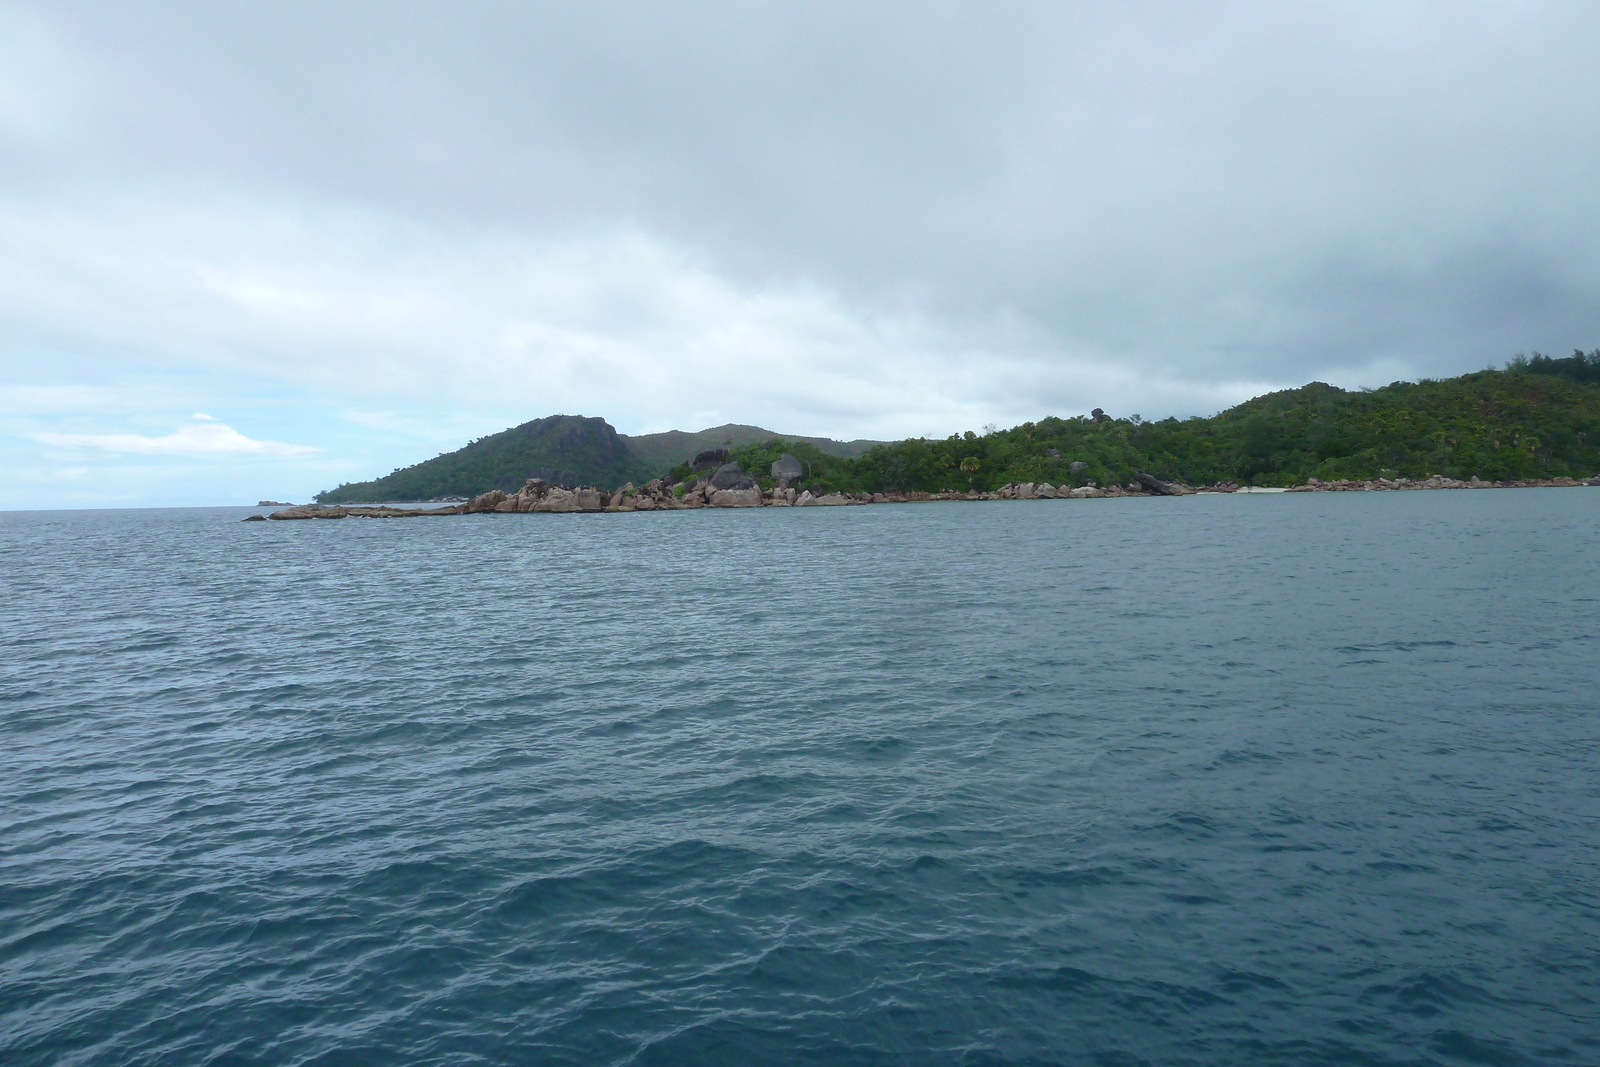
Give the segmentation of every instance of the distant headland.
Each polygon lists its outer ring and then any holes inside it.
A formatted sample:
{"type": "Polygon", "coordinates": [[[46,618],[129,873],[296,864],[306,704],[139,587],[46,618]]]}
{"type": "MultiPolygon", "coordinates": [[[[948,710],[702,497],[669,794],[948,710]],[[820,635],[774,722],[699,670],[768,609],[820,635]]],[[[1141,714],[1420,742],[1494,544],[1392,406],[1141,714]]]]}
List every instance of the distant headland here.
{"type": "Polygon", "coordinates": [[[637,510],[775,505],[800,506],[923,500],[1034,499],[1229,492],[1249,487],[1325,491],[1595,484],[1600,466],[1600,350],[1561,358],[1517,356],[1505,368],[1352,392],[1318,382],[1262,396],[1207,418],[1144,420],[1137,414],[1115,419],[1097,408],[1088,416],[1043,419],[1004,430],[882,443],[785,436],[753,426],[731,424],[706,430],[625,437],[600,418],[560,415],[534,420],[370,482],[352,483],[316,495],[319,505],[275,513],[283,518],[511,512],[637,510]],[[340,505],[427,500],[446,505],[432,510],[340,505]]]}

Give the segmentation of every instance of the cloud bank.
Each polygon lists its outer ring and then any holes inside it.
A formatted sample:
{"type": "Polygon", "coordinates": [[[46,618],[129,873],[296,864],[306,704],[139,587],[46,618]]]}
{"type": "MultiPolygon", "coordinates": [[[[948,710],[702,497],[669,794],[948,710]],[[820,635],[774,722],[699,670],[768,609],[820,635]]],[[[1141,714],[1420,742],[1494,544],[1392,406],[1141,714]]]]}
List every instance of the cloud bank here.
{"type": "Polygon", "coordinates": [[[91,449],[115,453],[128,453],[148,455],[203,456],[219,453],[247,453],[284,456],[310,455],[320,450],[313,447],[250,439],[228,426],[202,414],[193,418],[209,421],[177,427],[173,433],[161,436],[147,436],[135,434],[78,434],[37,432],[30,435],[33,439],[45,444],[68,449],[91,449]]]}
{"type": "MultiPolygon", "coordinates": [[[[368,477],[518,421],[558,411],[605,415],[626,433],[747,420],[798,433],[898,437],[1105,408],[1152,418],[1208,413],[1257,393],[1318,378],[1348,387],[1475,369],[1517,351],[1600,345],[1600,221],[1589,208],[1600,78],[1587,44],[1600,37],[1600,10],[1578,3],[1073,4],[300,4],[255,7],[162,1],[0,5],[0,470],[0,506],[21,506],[58,462],[36,448],[93,438],[162,441],[203,428],[157,433],[199,407],[247,429],[241,440],[306,442],[298,452],[211,449],[212,456],[276,464],[260,495],[301,495],[345,477],[368,477]]],[[[158,498],[175,502],[215,492],[177,443],[112,450],[190,466],[158,498]]]]}

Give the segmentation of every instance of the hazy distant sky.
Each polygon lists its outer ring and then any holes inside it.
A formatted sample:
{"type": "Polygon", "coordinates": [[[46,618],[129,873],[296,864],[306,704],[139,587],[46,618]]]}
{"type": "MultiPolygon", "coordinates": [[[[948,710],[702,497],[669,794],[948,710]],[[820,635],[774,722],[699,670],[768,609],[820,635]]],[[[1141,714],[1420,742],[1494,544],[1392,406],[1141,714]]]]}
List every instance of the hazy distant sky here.
{"type": "Polygon", "coordinates": [[[1103,409],[1153,418],[1207,414],[1255,394],[1318,379],[1349,387],[1475,370],[1521,351],[1600,347],[1600,3],[1359,3],[835,3],[255,3],[94,2],[0,4],[0,507],[231,502],[293,497],[415,461],[529,418],[560,412],[602,415],[627,434],[747,421],[794,433],[903,438],[1103,409]]]}

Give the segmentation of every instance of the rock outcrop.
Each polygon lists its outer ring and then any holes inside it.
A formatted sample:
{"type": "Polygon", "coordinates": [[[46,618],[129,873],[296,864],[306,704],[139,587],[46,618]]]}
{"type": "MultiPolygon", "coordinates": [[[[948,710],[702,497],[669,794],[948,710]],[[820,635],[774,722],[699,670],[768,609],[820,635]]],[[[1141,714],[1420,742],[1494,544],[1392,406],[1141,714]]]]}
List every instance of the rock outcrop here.
{"type": "Polygon", "coordinates": [[[1191,495],[1194,491],[1179,485],[1162,481],[1144,472],[1136,472],[1135,481],[1153,494],[1171,496],[1191,495]]]}
{"type": "MultiPolygon", "coordinates": [[[[475,513],[497,512],[502,513],[521,512],[563,513],[582,512],[618,512],[642,510],[665,510],[706,505],[704,493],[686,492],[681,500],[658,478],[641,487],[635,487],[630,481],[610,494],[592,486],[555,485],[535,478],[527,481],[522,488],[510,495],[496,489],[476,497],[460,510],[475,513]]],[[[759,501],[759,488],[753,491],[759,501]]]]}
{"type": "Polygon", "coordinates": [[[717,469],[711,478],[710,485],[717,490],[741,490],[760,489],[754,478],[735,463],[727,463],[717,469]]]}
{"type": "Polygon", "coordinates": [[[728,448],[715,448],[699,452],[689,464],[691,469],[697,471],[715,468],[730,463],[731,457],[728,448]]]}
{"type": "MultiPolygon", "coordinates": [[[[875,493],[828,491],[816,484],[802,491],[781,484],[763,492],[756,480],[736,465],[727,462],[713,474],[703,474],[673,487],[656,478],[640,488],[629,482],[608,494],[592,486],[558,485],[533,477],[513,494],[496,488],[460,505],[427,509],[384,506],[309,505],[285,507],[266,516],[252,515],[243,521],[362,518],[404,518],[472,513],[524,513],[619,512],[774,506],[810,507],[933,501],[974,501],[1068,499],[1239,492],[1240,486],[1228,481],[1198,488],[1163,481],[1141,472],[1125,486],[1056,486],[1046,482],[1009,483],[992,492],[945,490],[937,492],[889,490],[875,493]]],[[[1466,482],[1435,475],[1428,479],[1382,478],[1363,481],[1325,481],[1315,478],[1286,492],[1382,491],[1491,488],[1600,486],[1600,476],[1582,480],[1567,478],[1490,482],[1474,477],[1466,482]]]]}
{"type": "Polygon", "coordinates": [[[268,518],[276,520],[324,519],[342,519],[347,517],[349,513],[345,507],[334,505],[305,505],[289,508],[271,513],[268,518]]]}
{"type": "MultiPolygon", "coordinates": [[[[270,514],[267,518],[278,520],[358,518],[407,518],[461,514],[466,510],[463,506],[455,506],[431,509],[382,506],[350,506],[306,505],[290,508],[270,514]]],[[[252,521],[262,518],[261,516],[251,516],[247,521],[252,521]]]]}
{"type": "Polygon", "coordinates": [[[802,476],[804,472],[803,464],[794,456],[784,452],[770,466],[771,476],[786,488],[789,483],[802,476]]]}
{"type": "Polygon", "coordinates": [[[1429,479],[1411,479],[1407,477],[1328,481],[1313,477],[1304,484],[1291,487],[1285,491],[1293,493],[1318,492],[1379,491],[1461,489],[1600,486],[1600,475],[1582,481],[1566,477],[1485,482],[1475,475],[1469,480],[1452,479],[1435,473],[1429,479]]]}

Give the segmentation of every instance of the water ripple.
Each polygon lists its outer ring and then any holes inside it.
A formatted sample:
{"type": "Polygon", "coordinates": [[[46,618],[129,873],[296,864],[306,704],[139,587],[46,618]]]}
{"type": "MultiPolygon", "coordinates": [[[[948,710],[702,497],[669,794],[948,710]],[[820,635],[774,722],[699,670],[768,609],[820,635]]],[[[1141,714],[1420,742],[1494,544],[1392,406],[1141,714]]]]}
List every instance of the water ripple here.
{"type": "Polygon", "coordinates": [[[431,523],[239,523],[237,510],[0,514],[0,1060],[8,1065],[327,1064],[1510,1064],[1598,1062],[1600,899],[1595,790],[1596,503],[1587,492],[1205,498],[615,516],[477,516],[431,523]]]}

